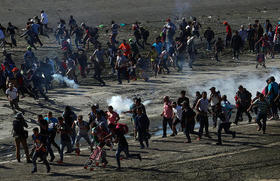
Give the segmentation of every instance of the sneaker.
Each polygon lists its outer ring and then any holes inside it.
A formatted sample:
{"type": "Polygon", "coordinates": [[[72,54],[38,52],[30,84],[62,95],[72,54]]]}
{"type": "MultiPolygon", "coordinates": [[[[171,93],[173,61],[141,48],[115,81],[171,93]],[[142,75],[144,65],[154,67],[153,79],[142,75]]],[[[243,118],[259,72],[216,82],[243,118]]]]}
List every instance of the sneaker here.
{"type": "Polygon", "coordinates": [[[54,161],[55,157],[54,155],[53,157],[50,157],[52,158],[48,161],[53,162],[54,161]]]}
{"type": "Polygon", "coordinates": [[[121,171],[121,169],[122,168],[118,167],[114,170],[119,171],[121,171]]]}
{"type": "Polygon", "coordinates": [[[189,141],[184,141],[184,143],[191,143],[191,140],[187,140],[189,141]]]}
{"type": "Polygon", "coordinates": [[[162,138],[166,138],[168,136],[164,135],[163,134],[162,138]]]}
{"type": "Polygon", "coordinates": [[[231,59],[234,60],[236,58],[234,57],[231,59]]]}
{"type": "Polygon", "coordinates": [[[173,133],[169,136],[174,137],[176,135],[173,133]]]}
{"type": "Polygon", "coordinates": [[[22,161],[19,159],[16,160],[20,163],[22,161]]]}
{"type": "Polygon", "coordinates": [[[223,143],[220,142],[216,143],[216,145],[223,145],[221,144],[223,143]]]}
{"type": "Polygon", "coordinates": [[[257,131],[261,131],[262,127],[263,126],[259,126],[257,129],[257,131]]]}

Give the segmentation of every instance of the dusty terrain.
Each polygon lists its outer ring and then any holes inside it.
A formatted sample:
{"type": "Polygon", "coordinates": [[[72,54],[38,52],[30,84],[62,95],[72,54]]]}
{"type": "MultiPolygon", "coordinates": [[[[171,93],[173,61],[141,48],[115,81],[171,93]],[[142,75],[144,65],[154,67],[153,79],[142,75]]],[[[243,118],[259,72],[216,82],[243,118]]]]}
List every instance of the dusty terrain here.
{"type": "MultiPolygon", "coordinates": [[[[228,139],[224,146],[217,148],[215,144],[216,136],[212,135],[214,140],[207,140],[187,145],[183,144],[184,136],[163,140],[158,137],[153,138],[150,150],[139,150],[137,142],[130,141],[132,151],[143,152],[144,160],[140,163],[136,161],[123,161],[124,171],[119,173],[112,170],[116,165],[112,157],[115,153],[109,151],[110,159],[110,166],[105,171],[99,168],[97,172],[83,171],[82,166],[89,153],[84,151],[84,156],[78,158],[73,156],[66,159],[67,166],[63,167],[54,165],[51,174],[46,175],[43,167],[39,166],[39,174],[32,177],[29,173],[32,165],[19,164],[14,162],[8,163],[10,160],[14,160],[14,152],[15,148],[10,134],[13,115],[4,96],[0,100],[0,156],[2,161],[0,167],[0,180],[19,180],[20,174],[24,180],[30,179],[37,180],[44,175],[46,180],[67,179],[84,179],[95,178],[101,180],[125,180],[129,179],[136,180],[182,180],[186,178],[194,180],[238,180],[279,179],[279,121],[269,123],[268,135],[263,135],[256,133],[254,124],[233,127],[240,135],[234,140],[228,139]]],[[[102,1],[69,1],[37,1],[33,0],[27,1],[1,0],[0,24],[6,25],[9,20],[22,29],[27,18],[39,15],[40,10],[44,9],[49,15],[50,26],[54,27],[59,18],[67,18],[71,13],[79,22],[85,22],[92,26],[102,24],[108,25],[112,19],[120,23],[132,23],[137,20],[150,30],[151,37],[149,41],[153,42],[154,37],[160,32],[160,28],[163,24],[166,17],[181,17],[196,16],[202,24],[202,31],[209,25],[219,33],[224,32],[224,28],[221,23],[226,19],[236,30],[241,24],[245,25],[257,18],[263,21],[268,18],[274,23],[278,21],[278,7],[280,3],[275,0],[268,1],[254,0],[240,1],[216,0],[184,1],[162,1],[158,0],[150,1],[146,0],[140,1],[114,0],[102,1]]],[[[269,59],[267,63],[267,69],[255,69],[255,55],[242,54],[240,61],[232,61],[229,49],[222,58],[222,62],[218,63],[211,59],[213,55],[204,51],[201,47],[203,42],[197,41],[200,47],[199,54],[192,71],[186,65],[183,73],[177,73],[172,69],[170,75],[161,75],[157,78],[151,78],[150,83],[139,80],[121,86],[105,73],[103,76],[109,86],[99,87],[91,77],[81,81],[80,89],[62,88],[56,88],[48,93],[51,101],[47,102],[43,100],[36,101],[27,97],[22,100],[20,105],[26,112],[25,116],[30,126],[29,130],[36,126],[31,120],[36,118],[36,114],[45,114],[49,111],[53,111],[56,116],[60,115],[67,104],[73,106],[76,113],[86,116],[90,110],[90,104],[99,103],[103,109],[107,107],[106,101],[113,96],[119,95],[130,98],[136,95],[145,100],[151,100],[151,104],[147,105],[147,112],[152,121],[151,126],[151,131],[155,132],[160,128],[161,122],[160,114],[162,107],[161,98],[165,95],[170,95],[173,100],[177,99],[180,91],[185,88],[192,101],[195,90],[201,91],[209,89],[208,81],[219,80],[226,83],[227,79],[235,79],[246,83],[250,81],[247,76],[249,72],[261,77],[276,72],[279,66],[279,55],[273,60],[269,59]]],[[[52,36],[50,40],[42,38],[44,46],[35,53],[41,59],[46,56],[53,57],[62,55],[52,36]]],[[[26,45],[23,40],[19,40],[19,47],[11,50],[17,63],[22,61],[26,45]]],[[[120,30],[120,39],[132,37],[126,33],[131,33],[129,25],[120,30]]],[[[102,40],[109,38],[104,28],[100,33],[102,40]]],[[[235,92],[236,88],[221,93],[230,95],[235,92]]],[[[128,122],[129,117],[122,115],[122,122],[128,122]]],[[[264,88],[261,83],[259,89],[264,88]]],[[[92,53],[91,49],[88,54],[92,53]]]]}

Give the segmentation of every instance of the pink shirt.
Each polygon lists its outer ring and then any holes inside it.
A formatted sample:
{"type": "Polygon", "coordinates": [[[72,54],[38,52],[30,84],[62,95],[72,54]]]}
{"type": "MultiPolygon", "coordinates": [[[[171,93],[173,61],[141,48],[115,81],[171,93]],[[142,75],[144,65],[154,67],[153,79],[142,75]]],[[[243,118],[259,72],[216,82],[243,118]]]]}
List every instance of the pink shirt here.
{"type": "Polygon", "coordinates": [[[172,107],[170,103],[164,103],[163,110],[164,108],[163,112],[163,116],[166,118],[171,118],[173,115],[173,111],[172,107]]]}
{"type": "Polygon", "coordinates": [[[117,123],[117,119],[119,116],[116,112],[112,112],[112,113],[108,111],[107,114],[108,124],[116,124],[117,123]]]}

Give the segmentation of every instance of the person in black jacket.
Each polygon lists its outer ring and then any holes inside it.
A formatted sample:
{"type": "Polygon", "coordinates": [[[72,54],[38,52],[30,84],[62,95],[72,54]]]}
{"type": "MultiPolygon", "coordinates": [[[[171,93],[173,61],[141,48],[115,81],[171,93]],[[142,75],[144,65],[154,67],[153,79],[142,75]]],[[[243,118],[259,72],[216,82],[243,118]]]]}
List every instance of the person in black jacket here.
{"type": "Polygon", "coordinates": [[[137,114],[135,124],[136,124],[135,126],[139,136],[138,137],[138,141],[139,139],[141,149],[143,149],[145,147],[143,143],[143,141],[145,141],[147,149],[149,146],[149,141],[148,143],[149,135],[148,131],[149,129],[150,121],[146,114],[144,114],[142,108],[138,108],[137,110],[137,114]]]}
{"type": "Polygon", "coordinates": [[[142,27],[140,27],[141,37],[142,35],[143,41],[143,46],[145,45],[149,45],[151,44],[147,43],[147,40],[149,36],[149,31],[145,29],[142,27]]]}
{"type": "Polygon", "coordinates": [[[195,123],[195,118],[196,114],[190,106],[188,102],[184,101],[186,102],[183,102],[182,110],[183,108],[182,115],[182,123],[184,120],[185,124],[185,128],[184,132],[187,138],[187,141],[184,143],[191,143],[191,141],[190,134],[194,134],[199,135],[199,133],[194,131],[195,123]]]}
{"type": "Polygon", "coordinates": [[[255,29],[251,26],[253,25],[251,24],[248,25],[247,34],[247,38],[249,46],[249,52],[254,52],[255,50],[255,40],[256,36],[255,38],[256,33],[255,29]]]}
{"type": "Polygon", "coordinates": [[[24,149],[27,161],[27,163],[32,163],[32,161],[30,160],[28,147],[27,144],[28,133],[25,129],[24,131],[24,127],[27,128],[28,126],[22,114],[23,113],[17,113],[15,117],[17,119],[13,121],[13,137],[15,138],[16,150],[16,157],[18,162],[22,162],[20,160],[20,143],[21,143],[24,149]]]}
{"type": "Polygon", "coordinates": [[[210,51],[211,51],[211,42],[213,39],[215,35],[213,31],[210,27],[208,27],[204,34],[205,39],[206,37],[207,43],[207,50],[210,51]]]}
{"type": "Polygon", "coordinates": [[[231,46],[233,50],[233,60],[236,58],[238,61],[239,59],[240,50],[242,43],[241,37],[238,35],[238,31],[235,31],[233,38],[232,36],[231,46]]]}

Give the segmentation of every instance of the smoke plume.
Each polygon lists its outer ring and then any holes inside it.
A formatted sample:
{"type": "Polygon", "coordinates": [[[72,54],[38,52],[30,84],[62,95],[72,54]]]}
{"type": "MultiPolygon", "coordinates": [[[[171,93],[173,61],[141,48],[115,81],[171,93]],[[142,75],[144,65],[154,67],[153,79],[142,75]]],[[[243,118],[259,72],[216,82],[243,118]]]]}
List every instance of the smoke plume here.
{"type": "Polygon", "coordinates": [[[52,76],[56,82],[61,83],[66,83],[67,86],[72,88],[77,89],[79,87],[78,84],[75,83],[74,80],[71,80],[66,77],[65,77],[60,74],[56,74],[52,75],[52,76]]]}

